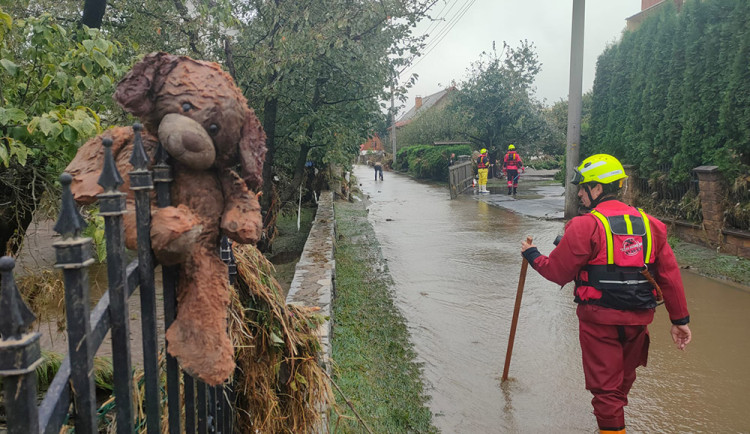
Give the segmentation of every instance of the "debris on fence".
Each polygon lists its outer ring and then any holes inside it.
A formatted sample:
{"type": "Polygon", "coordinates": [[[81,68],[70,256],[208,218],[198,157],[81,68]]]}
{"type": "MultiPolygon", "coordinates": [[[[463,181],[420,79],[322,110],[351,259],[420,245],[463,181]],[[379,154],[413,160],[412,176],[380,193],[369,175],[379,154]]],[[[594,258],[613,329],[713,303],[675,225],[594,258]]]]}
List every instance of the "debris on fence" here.
{"type": "Polygon", "coordinates": [[[273,276],[273,266],[254,246],[233,244],[238,273],[237,283],[232,290],[230,333],[235,349],[235,358],[238,368],[234,379],[236,398],[237,429],[242,432],[312,432],[321,421],[321,412],[334,398],[324,370],[319,363],[321,347],[315,330],[326,319],[314,309],[286,304],[280,286],[273,276]]]}

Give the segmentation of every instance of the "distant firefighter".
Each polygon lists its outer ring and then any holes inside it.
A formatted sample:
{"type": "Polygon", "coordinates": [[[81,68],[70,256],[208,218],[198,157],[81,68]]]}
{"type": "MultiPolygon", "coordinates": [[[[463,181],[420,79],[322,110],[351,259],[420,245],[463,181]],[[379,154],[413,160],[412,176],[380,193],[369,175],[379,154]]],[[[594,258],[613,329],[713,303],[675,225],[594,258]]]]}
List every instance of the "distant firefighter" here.
{"type": "Polygon", "coordinates": [[[503,165],[503,170],[507,177],[508,195],[513,195],[514,197],[517,193],[517,189],[519,176],[519,169],[523,172],[525,171],[521,157],[515,150],[515,146],[511,143],[508,147],[508,151],[505,155],[503,165]]]}

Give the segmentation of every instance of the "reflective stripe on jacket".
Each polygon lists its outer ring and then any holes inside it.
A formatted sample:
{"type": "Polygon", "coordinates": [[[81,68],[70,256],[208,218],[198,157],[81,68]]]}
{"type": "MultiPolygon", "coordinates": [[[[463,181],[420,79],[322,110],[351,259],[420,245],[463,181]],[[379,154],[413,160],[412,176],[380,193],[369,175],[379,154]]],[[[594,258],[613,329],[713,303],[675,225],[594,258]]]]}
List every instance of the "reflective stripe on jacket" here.
{"type": "Polygon", "coordinates": [[[477,167],[481,169],[487,168],[489,165],[489,160],[487,155],[485,154],[480,154],[480,155],[477,161],[477,167]]]}
{"type": "MultiPolygon", "coordinates": [[[[561,286],[577,278],[580,271],[588,265],[593,257],[598,257],[601,250],[607,251],[606,236],[601,234],[603,228],[595,216],[588,214],[572,218],[566,225],[563,238],[548,256],[542,255],[536,247],[529,248],[523,254],[533,268],[545,278],[561,286]]],[[[689,324],[689,315],[679,266],[667,241],[667,226],[653,216],[647,216],[652,238],[649,270],[662,290],[664,297],[664,304],[669,314],[669,318],[673,324],[689,324]]],[[[654,309],[626,310],[611,309],[593,304],[578,304],[577,312],[580,319],[599,324],[620,325],[647,325],[653,320],[654,309]]],[[[606,215],[641,215],[637,210],[617,200],[610,200],[599,203],[596,209],[606,215]]],[[[587,295],[591,297],[600,297],[600,291],[592,287],[587,287],[587,294],[581,294],[582,286],[576,289],[577,295],[587,295]]],[[[606,258],[598,264],[606,264],[606,258]]]]}
{"type": "Polygon", "coordinates": [[[652,254],[653,239],[648,218],[642,210],[632,208],[633,214],[613,213],[605,208],[601,210],[595,208],[590,215],[594,216],[599,226],[600,246],[605,247],[599,250],[596,255],[578,274],[576,278],[575,301],[578,303],[593,304],[621,310],[650,309],[657,306],[653,285],[640,273],[652,262],[652,254]]]}

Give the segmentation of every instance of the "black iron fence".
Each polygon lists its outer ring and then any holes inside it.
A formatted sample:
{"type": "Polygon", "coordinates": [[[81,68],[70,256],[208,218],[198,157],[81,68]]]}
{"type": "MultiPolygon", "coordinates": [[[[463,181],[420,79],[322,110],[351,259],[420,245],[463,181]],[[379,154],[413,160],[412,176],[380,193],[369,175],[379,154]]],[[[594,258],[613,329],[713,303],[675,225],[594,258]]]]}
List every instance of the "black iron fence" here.
{"type": "MultiPolygon", "coordinates": [[[[230,385],[211,387],[180,371],[176,360],[166,353],[166,381],[160,379],[163,372],[158,360],[155,265],[150,239],[151,193],[155,188],[158,208],[170,205],[171,168],[167,163],[167,154],[159,144],[151,171],[148,167],[153,159],[145,153],[140,134],[141,125],[135,124],[135,148],[130,161],[135,169],[129,173],[131,188],[135,195],[138,244],[136,260],[126,264],[123,222],[126,195],[118,190],[123,181],[115,166],[111,150],[112,140],[102,140],[105,147],[103,169],[98,182],[105,191],[98,196],[101,216],[105,219],[108,279],[108,289],[94,308],[90,311],[88,268],[93,263],[91,239],[81,236],[85,223],[77,209],[70,188],[72,177],[64,173],[60,178],[63,190],[61,212],[54,229],[62,238],[55,244],[57,268],[61,269],[64,282],[69,352],[39,404],[36,369],[42,362],[39,333],[29,331],[35,317],[20,296],[13,277],[14,260],[8,256],[0,258],[1,285],[0,290],[0,372],[4,387],[4,403],[8,433],[59,433],[62,427],[72,421],[76,433],[95,433],[99,431],[95,388],[93,358],[110,329],[113,359],[116,432],[132,434],[144,421],[146,433],[161,433],[163,428],[170,433],[228,433],[233,431],[234,409],[234,394],[230,385]],[[145,403],[145,421],[138,420],[133,393],[133,370],[131,364],[128,300],[136,288],[140,288],[145,403]],[[167,417],[160,414],[166,400],[167,417]]],[[[175,283],[177,278],[175,267],[162,267],[165,330],[174,321],[176,313],[175,283]]],[[[230,243],[225,238],[221,251],[222,259],[229,264],[230,281],[236,273],[230,243]]]]}
{"type": "Polygon", "coordinates": [[[661,216],[666,216],[697,223],[702,222],[702,214],[699,197],[699,184],[697,174],[691,171],[689,179],[683,182],[674,182],[669,175],[671,169],[671,165],[662,165],[648,178],[635,177],[629,180],[637,190],[636,205],[643,208],[650,213],[661,216]]]}

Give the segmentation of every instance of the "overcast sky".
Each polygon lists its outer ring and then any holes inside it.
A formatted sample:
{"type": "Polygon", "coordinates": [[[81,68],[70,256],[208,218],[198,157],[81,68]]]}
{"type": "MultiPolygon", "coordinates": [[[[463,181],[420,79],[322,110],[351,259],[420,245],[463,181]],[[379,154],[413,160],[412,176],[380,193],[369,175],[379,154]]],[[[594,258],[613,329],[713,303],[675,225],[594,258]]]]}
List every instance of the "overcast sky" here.
{"type": "MultiPolygon", "coordinates": [[[[412,72],[419,75],[417,83],[409,92],[407,101],[401,105],[399,116],[413,106],[415,96],[428,96],[448,86],[452,79],[459,83],[467,79],[467,71],[473,61],[478,61],[481,51],[490,51],[494,40],[499,51],[504,41],[516,49],[524,39],[533,42],[542,67],[536,78],[536,97],[549,105],[562,99],[567,99],[569,83],[571,33],[573,0],[438,0],[431,14],[446,19],[435,23],[422,22],[417,29],[418,34],[430,33],[425,54],[416,60],[412,67],[403,72],[400,78],[402,84],[412,72]]],[[[640,11],[641,0],[587,0],[585,6],[583,92],[590,90],[593,85],[597,57],[607,45],[619,39],[626,23],[625,19],[640,11]]]]}

